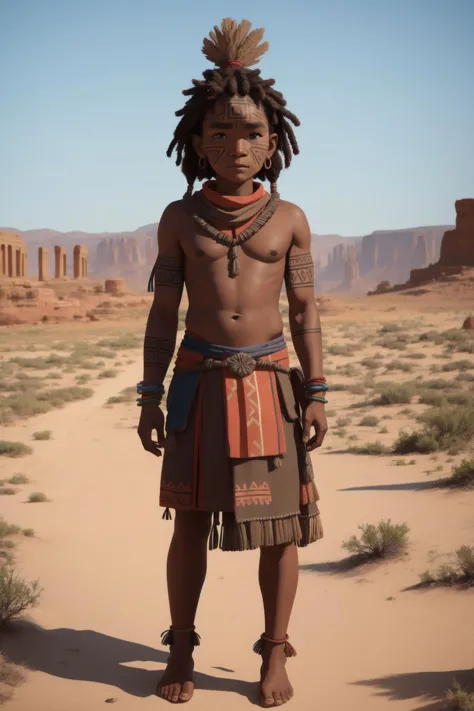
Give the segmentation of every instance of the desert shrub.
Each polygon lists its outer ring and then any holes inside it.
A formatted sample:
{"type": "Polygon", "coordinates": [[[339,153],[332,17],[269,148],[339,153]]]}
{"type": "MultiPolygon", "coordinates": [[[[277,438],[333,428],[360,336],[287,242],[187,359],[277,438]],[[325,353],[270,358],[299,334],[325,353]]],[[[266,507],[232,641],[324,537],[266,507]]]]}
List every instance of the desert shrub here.
{"type": "Polygon", "coordinates": [[[143,340],[133,335],[124,335],[124,336],[108,339],[103,339],[98,341],[96,345],[104,348],[108,348],[114,350],[126,350],[142,346],[143,340]]]}
{"type": "Polygon", "coordinates": [[[0,567],[0,627],[7,625],[20,617],[26,610],[37,606],[42,592],[39,586],[39,581],[28,582],[20,578],[12,566],[7,565],[0,567]]]}
{"type": "Polygon", "coordinates": [[[403,330],[403,326],[399,325],[401,324],[393,323],[390,322],[385,324],[380,328],[378,332],[381,334],[397,332],[403,330]]]}
{"type": "Polygon", "coordinates": [[[464,460],[456,466],[453,467],[451,477],[447,479],[446,484],[457,487],[474,487],[474,457],[467,460],[464,460]]]}
{"type": "Polygon", "coordinates": [[[336,426],[342,428],[347,426],[351,424],[351,419],[348,417],[339,417],[336,421],[336,426]]]}
{"type": "Polygon", "coordinates": [[[15,474],[9,478],[8,483],[10,484],[14,484],[18,487],[18,484],[28,484],[30,480],[28,478],[25,474],[15,474]]]}
{"type": "Polygon", "coordinates": [[[361,426],[373,427],[378,425],[379,421],[379,418],[375,416],[371,415],[366,415],[368,416],[363,417],[358,424],[361,426]]]}
{"type": "Polygon", "coordinates": [[[13,695],[13,689],[25,681],[26,677],[25,673],[22,667],[9,661],[4,655],[0,654],[0,705],[1,705],[9,701],[13,695]]]}
{"type": "Polygon", "coordinates": [[[343,391],[349,389],[349,385],[341,383],[334,383],[330,385],[330,391],[332,392],[343,391]]]}
{"type": "Polygon", "coordinates": [[[32,448],[25,444],[20,442],[0,440],[0,456],[17,457],[28,455],[32,453],[32,448]]]}
{"type": "Polygon", "coordinates": [[[462,372],[456,376],[455,380],[461,382],[474,382],[474,373],[462,372]]]}
{"type": "Polygon", "coordinates": [[[420,395],[419,399],[419,403],[426,405],[439,407],[447,403],[447,401],[445,393],[428,390],[420,395]]]}
{"type": "Polygon", "coordinates": [[[337,411],[332,409],[328,409],[330,410],[326,410],[326,416],[329,417],[334,417],[337,415],[337,411]]]}
{"type": "Polygon", "coordinates": [[[379,393],[379,397],[374,404],[385,405],[408,403],[410,403],[416,391],[416,386],[414,382],[410,381],[411,382],[397,383],[381,383],[377,386],[377,390],[379,393]]]}
{"type": "Polygon", "coordinates": [[[366,390],[366,385],[362,383],[355,383],[347,387],[348,391],[352,393],[353,394],[364,394],[366,390]]]}
{"type": "Polygon", "coordinates": [[[132,402],[137,396],[135,387],[128,387],[121,391],[118,396],[113,396],[109,397],[106,403],[107,405],[132,402]]]}
{"type": "Polygon", "coordinates": [[[453,563],[443,563],[434,571],[426,571],[420,575],[420,584],[448,584],[461,583],[474,584],[474,546],[463,545],[455,551],[455,559],[453,563]]]}
{"type": "Polygon", "coordinates": [[[29,503],[36,503],[47,502],[49,501],[47,497],[44,493],[40,492],[34,492],[29,495],[28,500],[29,503]]]}
{"type": "Polygon", "coordinates": [[[337,367],[337,371],[338,375],[340,375],[348,377],[355,377],[358,373],[359,372],[357,368],[351,363],[345,365],[338,368],[337,367]]]}
{"type": "Polygon", "coordinates": [[[61,408],[70,402],[77,400],[85,399],[93,395],[93,389],[76,386],[70,386],[66,388],[57,388],[50,390],[41,390],[29,393],[23,393],[20,395],[15,395],[0,399],[0,423],[3,424],[19,419],[27,418],[37,414],[41,414],[57,408],[61,408]]]}
{"type": "Polygon", "coordinates": [[[450,705],[450,711],[474,711],[474,693],[470,693],[462,688],[458,682],[454,680],[452,687],[446,692],[446,699],[450,705]]]}
{"type": "Polygon", "coordinates": [[[107,378],[112,378],[116,377],[118,374],[117,370],[111,369],[107,369],[102,371],[98,374],[98,378],[104,379],[107,378]]]}
{"type": "Polygon", "coordinates": [[[356,446],[349,448],[349,453],[360,454],[378,455],[387,454],[391,452],[390,448],[385,445],[378,440],[373,442],[369,442],[365,444],[360,446],[356,446]]]}
{"type": "Polygon", "coordinates": [[[442,371],[449,372],[456,370],[465,371],[474,369],[474,362],[466,359],[456,361],[446,364],[442,366],[442,371]]]}
{"type": "Polygon", "coordinates": [[[51,430],[44,430],[42,431],[38,431],[33,433],[33,439],[39,441],[50,440],[52,435],[52,434],[51,430]]]}
{"type": "Polygon", "coordinates": [[[370,370],[374,370],[380,367],[381,367],[382,363],[379,361],[381,360],[374,357],[366,357],[360,361],[360,365],[364,366],[370,370]]]}
{"type": "Polygon", "coordinates": [[[426,354],[417,352],[411,352],[404,354],[403,358],[408,358],[416,360],[420,360],[426,358],[426,354]]]}
{"type": "Polygon", "coordinates": [[[385,425],[378,430],[379,435],[380,434],[387,434],[389,431],[387,427],[385,425]]]}
{"type": "Polygon", "coordinates": [[[326,352],[331,355],[352,356],[356,353],[354,347],[349,344],[343,345],[331,345],[326,347],[326,352]]]}
{"type": "Polygon", "coordinates": [[[384,348],[391,350],[405,350],[410,340],[409,336],[405,334],[400,334],[396,337],[390,336],[383,337],[383,338],[376,342],[376,344],[384,348]]]}
{"type": "Polygon", "coordinates": [[[413,370],[413,366],[409,363],[407,363],[401,360],[393,360],[384,365],[387,372],[393,371],[410,372],[413,370]]]}
{"type": "Polygon", "coordinates": [[[377,525],[373,524],[364,524],[358,527],[361,532],[360,538],[354,535],[342,544],[342,548],[346,550],[349,554],[361,556],[369,558],[389,558],[397,556],[405,550],[408,544],[408,536],[409,528],[406,523],[398,524],[392,524],[390,519],[386,520],[381,520],[377,525]]]}
{"type": "Polygon", "coordinates": [[[405,455],[411,453],[416,453],[425,454],[437,451],[439,448],[439,444],[435,438],[423,432],[416,432],[408,433],[404,431],[401,431],[393,446],[393,450],[394,454],[398,454],[405,455]]]}
{"type": "Polygon", "coordinates": [[[419,416],[419,421],[424,423],[424,433],[429,436],[435,439],[440,449],[450,449],[452,445],[459,444],[465,444],[474,437],[474,404],[457,406],[449,405],[442,407],[430,409],[419,416]]]}
{"type": "Polygon", "coordinates": [[[11,487],[0,486],[0,495],[15,495],[17,490],[11,487]]]}
{"type": "Polygon", "coordinates": [[[35,532],[34,529],[30,528],[24,528],[26,529],[22,529],[22,534],[26,537],[33,537],[35,536],[35,532]]]}
{"type": "Polygon", "coordinates": [[[453,387],[451,380],[445,380],[441,378],[439,379],[427,380],[425,381],[421,380],[419,386],[425,390],[431,390],[440,391],[451,390],[453,387]]]}

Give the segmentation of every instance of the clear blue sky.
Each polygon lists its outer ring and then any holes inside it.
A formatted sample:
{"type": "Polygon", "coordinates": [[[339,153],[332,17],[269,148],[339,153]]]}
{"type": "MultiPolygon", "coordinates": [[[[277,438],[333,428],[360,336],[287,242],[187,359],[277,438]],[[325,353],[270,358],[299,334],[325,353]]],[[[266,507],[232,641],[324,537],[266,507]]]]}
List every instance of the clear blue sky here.
{"type": "Polygon", "coordinates": [[[201,53],[202,39],[226,15],[265,27],[270,50],[260,65],[264,75],[274,77],[289,106],[303,121],[297,134],[302,152],[279,180],[283,198],[296,202],[306,211],[313,232],[359,235],[375,230],[454,222],[454,199],[474,196],[474,40],[474,0],[311,0],[226,2],[211,0],[0,0],[2,69],[0,73],[0,225],[26,229],[47,227],[59,230],[120,231],[157,221],[167,203],[181,196],[186,187],[183,175],[165,153],[177,120],[173,113],[183,105],[181,91],[209,65],[201,53]]]}

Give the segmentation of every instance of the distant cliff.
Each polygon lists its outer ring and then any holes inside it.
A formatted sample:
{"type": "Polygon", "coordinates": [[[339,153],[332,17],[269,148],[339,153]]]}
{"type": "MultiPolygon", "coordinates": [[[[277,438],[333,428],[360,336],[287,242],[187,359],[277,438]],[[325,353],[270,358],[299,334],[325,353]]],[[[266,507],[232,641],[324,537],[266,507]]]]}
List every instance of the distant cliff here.
{"type": "MultiPolygon", "coordinates": [[[[412,228],[403,230],[377,231],[362,237],[342,237],[338,235],[312,235],[311,251],[314,259],[318,291],[353,291],[363,293],[385,279],[394,283],[406,281],[412,269],[425,267],[439,258],[442,234],[451,229],[451,225],[412,228]]],[[[33,278],[37,273],[37,247],[42,246],[50,248],[50,258],[54,251],[54,245],[63,245],[68,251],[68,269],[72,263],[72,249],[74,244],[80,243],[86,245],[89,251],[89,275],[94,278],[104,276],[125,278],[132,289],[145,290],[149,272],[157,256],[157,224],[153,223],[139,228],[132,232],[94,234],[81,232],[63,233],[46,229],[24,231],[4,228],[22,235],[28,248],[28,272],[33,278]]],[[[457,234],[462,234],[471,213],[464,211],[461,223],[456,226],[457,234]]]]}

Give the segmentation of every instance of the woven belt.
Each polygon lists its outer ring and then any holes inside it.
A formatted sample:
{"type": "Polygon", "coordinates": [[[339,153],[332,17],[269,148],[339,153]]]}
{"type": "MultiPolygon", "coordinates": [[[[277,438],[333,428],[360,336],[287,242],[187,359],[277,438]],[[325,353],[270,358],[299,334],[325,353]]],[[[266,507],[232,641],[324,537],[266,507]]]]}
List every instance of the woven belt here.
{"type": "Polygon", "coordinates": [[[283,366],[277,362],[253,357],[246,353],[236,353],[224,359],[205,358],[196,368],[190,369],[204,371],[213,370],[221,368],[227,368],[232,375],[239,378],[242,378],[252,374],[255,369],[282,372],[286,374],[290,374],[290,369],[283,366]]]}

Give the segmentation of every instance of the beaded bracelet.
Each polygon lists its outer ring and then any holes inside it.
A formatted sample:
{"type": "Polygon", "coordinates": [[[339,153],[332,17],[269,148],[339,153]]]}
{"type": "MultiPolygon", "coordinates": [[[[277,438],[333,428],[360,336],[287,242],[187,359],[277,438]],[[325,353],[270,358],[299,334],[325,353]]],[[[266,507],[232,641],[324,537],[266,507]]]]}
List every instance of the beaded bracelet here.
{"type": "Polygon", "coordinates": [[[163,396],[165,392],[164,386],[162,383],[158,384],[147,384],[142,381],[137,384],[137,392],[139,395],[148,394],[157,394],[163,396]]]}
{"type": "Polygon", "coordinates": [[[329,386],[325,384],[316,384],[306,385],[305,383],[304,388],[306,392],[312,392],[325,391],[329,390],[329,386]]]}
{"type": "Polygon", "coordinates": [[[138,398],[136,401],[137,406],[141,406],[148,403],[155,403],[159,405],[160,405],[162,401],[162,397],[147,397],[145,398],[138,398]]]}

